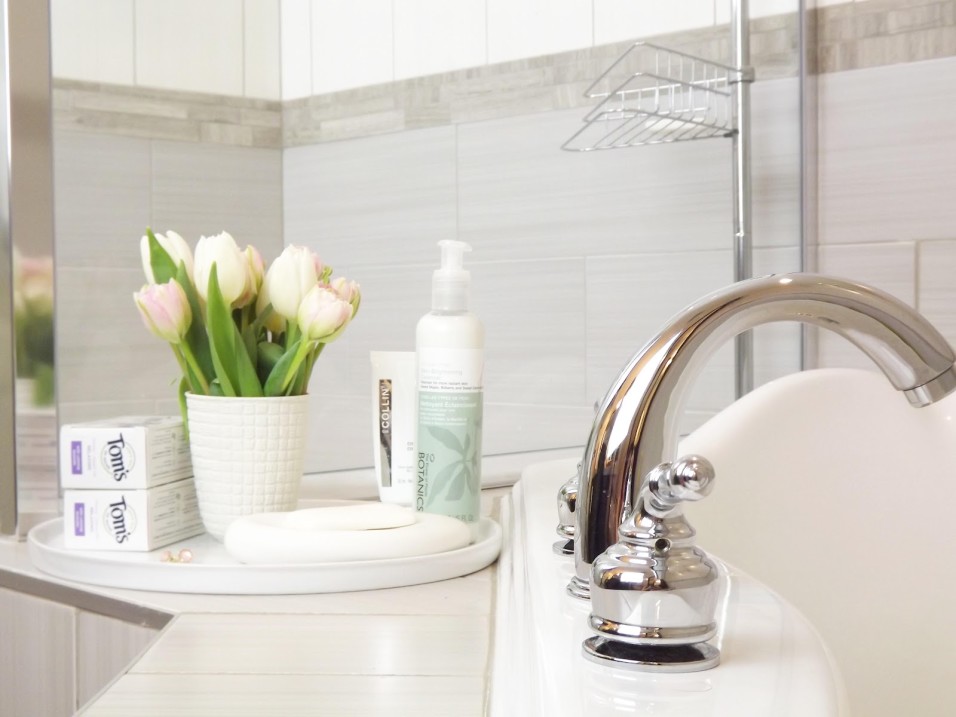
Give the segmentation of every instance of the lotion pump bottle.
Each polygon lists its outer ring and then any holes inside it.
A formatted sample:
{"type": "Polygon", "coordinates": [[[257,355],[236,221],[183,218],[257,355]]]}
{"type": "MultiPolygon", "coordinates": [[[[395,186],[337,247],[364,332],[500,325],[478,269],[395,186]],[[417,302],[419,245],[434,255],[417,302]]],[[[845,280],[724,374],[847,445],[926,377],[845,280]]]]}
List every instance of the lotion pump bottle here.
{"type": "Polygon", "coordinates": [[[475,540],[480,513],[482,414],[483,410],[484,328],[479,319],[469,311],[470,275],[463,267],[463,254],[471,249],[465,242],[444,239],[438,243],[441,250],[441,267],[433,273],[431,311],[419,320],[416,331],[418,394],[418,417],[415,504],[417,510],[456,517],[469,524],[475,540]]]}

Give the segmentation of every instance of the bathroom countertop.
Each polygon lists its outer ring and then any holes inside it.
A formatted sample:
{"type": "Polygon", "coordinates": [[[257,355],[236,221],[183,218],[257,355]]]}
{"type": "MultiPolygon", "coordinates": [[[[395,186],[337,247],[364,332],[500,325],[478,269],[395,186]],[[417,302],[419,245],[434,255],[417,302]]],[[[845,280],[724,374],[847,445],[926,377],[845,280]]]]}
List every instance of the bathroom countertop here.
{"type": "MultiPolygon", "coordinates": [[[[489,685],[496,565],[457,579],[407,587],[362,592],[279,596],[198,595],[110,589],[69,582],[45,575],[31,565],[24,542],[0,542],[0,584],[130,621],[156,626],[171,618],[148,649],[80,714],[92,717],[139,714],[176,715],[362,715],[468,716],[485,714],[489,685]]],[[[488,458],[484,462],[483,514],[495,516],[501,498],[528,464],[579,454],[579,448],[488,458]]],[[[376,497],[371,470],[306,476],[302,497],[352,499],[376,497]]]]}

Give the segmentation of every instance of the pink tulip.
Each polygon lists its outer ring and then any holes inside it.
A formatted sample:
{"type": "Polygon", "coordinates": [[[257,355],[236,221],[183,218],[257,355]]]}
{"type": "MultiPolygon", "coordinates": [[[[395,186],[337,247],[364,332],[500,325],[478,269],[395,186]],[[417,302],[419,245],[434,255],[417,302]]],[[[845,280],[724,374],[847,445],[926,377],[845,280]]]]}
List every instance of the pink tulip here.
{"type": "Polygon", "coordinates": [[[351,305],[330,288],[321,286],[314,286],[306,295],[302,301],[298,311],[298,324],[303,336],[309,340],[324,343],[329,343],[339,336],[348,324],[353,314],[353,310],[351,305]]]}
{"type": "Polygon", "coordinates": [[[359,284],[353,280],[349,280],[344,277],[338,277],[331,281],[331,289],[342,299],[350,304],[353,310],[353,317],[358,310],[361,300],[361,293],[359,284]]]}
{"type": "Polygon", "coordinates": [[[134,300],[146,326],[153,334],[173,344],[181,343],[192,321],[192,315],[186,294],[175,279],[163,284],[147,284],[138,292],[133,293],[134,300]]]}

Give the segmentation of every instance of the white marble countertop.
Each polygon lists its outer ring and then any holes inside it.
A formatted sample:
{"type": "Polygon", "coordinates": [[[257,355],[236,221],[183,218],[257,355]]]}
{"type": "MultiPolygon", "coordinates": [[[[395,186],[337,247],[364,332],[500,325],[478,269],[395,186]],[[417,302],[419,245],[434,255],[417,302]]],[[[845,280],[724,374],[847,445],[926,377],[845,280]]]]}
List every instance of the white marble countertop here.
{"type": "MultiPolygon", "coordinates": [[[[92,716],[129,715],[320,715],[482,715],[486,710],[494,613],[495,565],[467,576],[436,583],[365,592],[278,596],[244,596],[181,594],[112,589],[69,582],[46,576],[31,565],[24,542],[0,542],[0,571],[84,594],[93,605],[97,598],[174,616],[146,652],[80,714],[92,716]]],[[[580,448],[486,458],[483,464],[483,511],[494,516],[497,503],[527,464],[579,454],[580,448]]],[[[302,497],[321,498],[375,498],[375,488],[371,470],[307,476],[302,497]]]]}

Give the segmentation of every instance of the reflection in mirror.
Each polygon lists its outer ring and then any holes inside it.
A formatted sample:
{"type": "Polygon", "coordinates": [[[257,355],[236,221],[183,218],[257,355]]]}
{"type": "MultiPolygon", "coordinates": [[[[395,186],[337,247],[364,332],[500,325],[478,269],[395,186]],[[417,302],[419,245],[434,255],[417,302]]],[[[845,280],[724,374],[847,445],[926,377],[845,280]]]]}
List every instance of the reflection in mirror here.
{"type": "Polygon", "coordinates": [[[4,174],[0,188],[3,264],[0,275],[4,303],[0,303],[0,317],[9,318],[9,353],[2,362],[12,361],[11,373],[0,362],[4,381],[13,376],[12,388],[3,387],[3,423],[0,440],[13,440],[1,450],[5,463],[0,469],[0,531],[7,534],[24,533],[34,520],[58,511],[57,452],[57,420],[55,404],[53,224],[48,9],[45,3],[7,3],[3,4],[4,40],[10,42],[1,54],[7,70],[2,75],[9,86],[3,88],[3,154],[10,175],[4,174]],[[10,407],[14,407],[12,427],[6,425],[10,407]]]}

